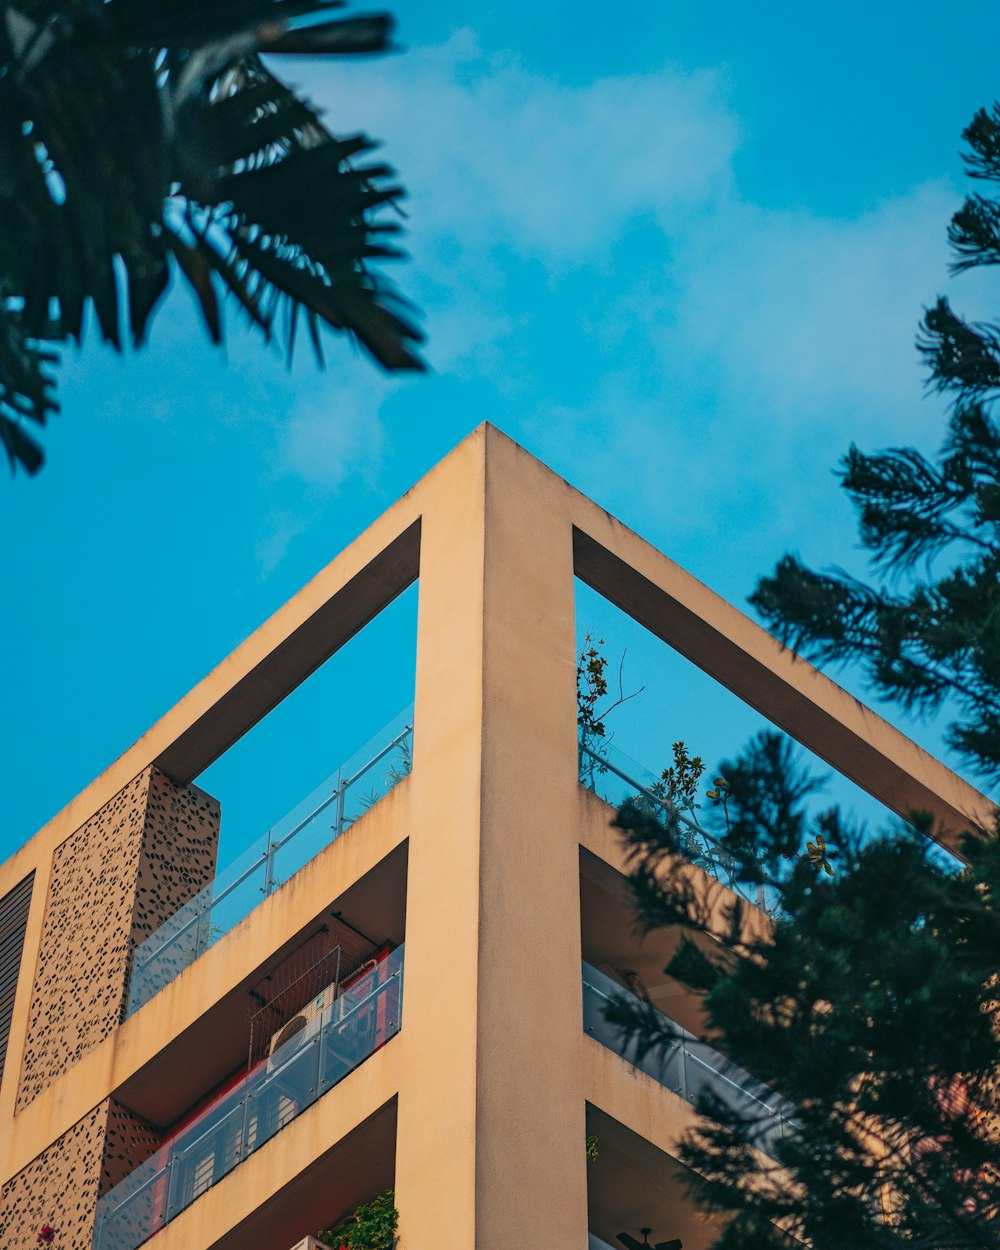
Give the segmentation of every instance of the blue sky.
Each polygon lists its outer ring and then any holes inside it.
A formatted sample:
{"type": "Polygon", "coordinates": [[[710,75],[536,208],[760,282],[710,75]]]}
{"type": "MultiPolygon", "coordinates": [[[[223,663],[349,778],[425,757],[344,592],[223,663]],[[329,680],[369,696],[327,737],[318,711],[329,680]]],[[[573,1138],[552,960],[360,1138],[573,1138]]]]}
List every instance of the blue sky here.
{"type": "MultiPolygon", "coordinates": [[[[401,53],[378,61],[283,68],[326,108],[331,129],[375,134],[407,187],[409,260],[394,277],[424,311],[431,375],[389,380],[344,343],[331,340],[323,374],[303,351],[291,372],[232,318],[224,353],[205,343],[186,292],[175,290],[156,320],[149,351],[119,358],[92,341],[61,370],[63,412],[47,439],[49,462],[41,476],[3,484],[4,564],[1,858],[20,844],[477,423],[489,419],[738,605],[784,550],[860,569],[851,516],[830,472],[852,439],[869,449],[906,441],[933,449],[944,424],[940,402],[925,398],[913,341],[921,308],[944,290],[976,316],[990,310],[988,285],[977,275],[948,281],[945,227],[963,192],[958,137],[975,110],[1000,94],[995,58],[1000,17],[992,4],[925,10],[894,2],[805,10],[802,5],[622,1],[612,8],[514,0],[505,6],[432,3],[397,5],[401,53]]],[[[227,844],[233,854],[395,714],[412,697],[413,594],[341,661],[335,661],[210,777],[232,818],[227,844]]],[[[624,746],[654,766],[671,730],[658,730],[659,696],[649,696],[624,746]]],[[[730,734],[692,698],[680,720],[708,756],[730,734]]],[[[642,681],[656,660],[625,627],[620,641],[642,681]]],[[[914,736],[934,743],[935,726],[919,726],[914,736]]],[[[615,620],[588,606],[608,633],[615,620]]]]}

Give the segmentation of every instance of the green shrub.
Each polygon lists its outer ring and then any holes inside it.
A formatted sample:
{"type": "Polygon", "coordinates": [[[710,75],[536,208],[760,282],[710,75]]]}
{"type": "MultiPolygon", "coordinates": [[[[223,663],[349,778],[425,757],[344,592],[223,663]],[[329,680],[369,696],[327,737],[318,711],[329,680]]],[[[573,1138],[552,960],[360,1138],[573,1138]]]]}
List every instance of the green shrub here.
{"type": "Polygon", "coordinates": [[[317,1233],[317,1238],[327,1246],[342,1247],[346,1250],[394,1250],[397,1239],[398,1213],[394,1201],[394,1192],[390,1189],[369,1202],[361,1205],[349,1216],[333,1227],[317,1233]]]}

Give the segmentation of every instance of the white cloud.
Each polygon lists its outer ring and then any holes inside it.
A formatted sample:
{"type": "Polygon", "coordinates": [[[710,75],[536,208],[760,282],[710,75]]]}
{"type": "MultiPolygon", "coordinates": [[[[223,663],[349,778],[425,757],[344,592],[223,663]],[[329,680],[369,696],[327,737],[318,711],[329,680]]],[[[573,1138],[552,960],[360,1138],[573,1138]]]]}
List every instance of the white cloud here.
{"type": "MultiPolygon", "coordinates": [[[[941,400],[926,397],[914,340],[921,309],[947,286],[945,226],[956,201],[954,188],[936,183],[913,189],[853,220],[768,210],[732,201],[697,222],[674,244],[675,264],[663,259],[635,290],[622,289],[607,316],[590,329],[605,351],[605,373],[589,396],[575,404],[540,405],[530,414],[530,440],[557,469],[714,583],[737,584],[786,548],[804,549],[816,562],[856,562],[854,516],[831,474],[852,440],[868,451],[901,442],[935,449],[944,427],[941,400]]],[[[976,284],[959,279],[957,304],[977,295],[976,284]]]]}
{"type": "Polygon", "coordinates": [[[599,262],[627,223],[640,219],[665,220],[690,211],[727,186],[738,130],[719,74],[668,67],[657,73],[611,76],[579,86],[562,84],[530,71],[511,57],[485,57],[467,29],[440,46],[412,49],[402,57],[306,79],[306,85],[336,132],[359,127],[384,139],[389,157],[402,171],[409,190],[414,239],[461,248],[501,245],[554,264],[599,262]]]}
{"type": "Polygon", "coordinates": [[[258,581],[265,582],[284,559],[292,542],[306,526],[306,520],[301,513],[295,514],[276,510],[268,517],[266,527],[257,541],[255,552],[257,564],[258,581]]]}
{"type": "Polygon", "coordinates": [[[568,266],[604,269],[608,300],[579,318],[607,350],[652,352],[651,370],[676,394],[679,374],[700,372],[717,405],[762,410],[783,427],[863,407],[880,408],[893,428],[907,428],[922,393],[913,342],[920,309],[938,291],[946,272],[945,224],[955,204],[955,188],[937,182],[912,189],[855,218],[762,208],[740,199],[732,165],[741,130],[722,73],[667,66],[655,74],[618,75],[572,86],[532,72],[511,56],[486,56],[468,29],[439,45],[413,49],[400,57],[313,77],[306,85],[326,107],[334,129],[360,127],[383,137],[409,188],[414,279],[425,276],[431,358],[440,371],[492,373],[504,356],[496,347],[514,335],[542,332],[529,318],[551,297],[568,266]],[[540,261],[535,300],[526,306],[524,289],[512,290],[508,265],[496,255],[503,249],[540,261]],[[631,227],[643,221],[656,227],[640,273],[613,254],[631,227]]]}
{"type": "MultiPolygon", "coordinates": [[[[652,532],[670,525],[707,541],[746,523],[794,542],[804,525],[822,534],[825,500],[837,491],[828,474],[852,438],[870,448],[898,440],[935,442],[942,424],[940,404],[922,402],[922,377],[913,343],[921,308],[946,286],[945,225],[959,198],[955,187],[938,181],[903,190],[854,217],[757,205],[741,197],[734,161],[742,132],[724,73],[667,66],[656,74],[623,74],[572,85],[532,72],[514,56],[486,56],[468,30],[437,46],[410,49],[401,57],[315,75],[305,83],[338,133],[359,128],[381,137],[411,194],[408,241],[415,255],[403,281],[427,310],[431,361],[440,370],[491,386],[500,422],[602,501],[652,532]]],[[[285,460],[310,481],[319,481],[317,464],[345,465],[371,419],[344,393],[356,425],[333,431],[311,410],[296,417],[285,460]]]]}
{"type": "Polygon", "coordinates": [[[498,307],[472,299],[460,301],[449,299],[444,307],[429,307],[426,328],[428,337],[430,362],[435,372],[468,375],[494,372],[500,362],[499,344],[511,334],[516,320],[498,307]]]}
{"type": "Polygon", "coordinates": [[[277,467],[329,493],[337,493],[351,475],[371,479],[378,473],[385,433],[379,410],[396,385],[380,375],[365,361],[360,369],[351,370],[346,378],[333,381],[321,376],[315,386],[302,394],[278,428],[277,467]]]}
{"type": "Polygon", "coordinates": [[[400,384],[377,373],[367,361],[355,361],[353,367],[341,365],[338,378],[316,373],[312,381],[298,384],[292,404],[278,412],[272,411],[263,422],[269,447],[266,457],[274,480],[294,483],[294,502],[270,507],[262,516],[255,549],[258,581],[265,582],[286,558],[294,542],[313,525],[332,496],[336,496],[359,480],[367,490],[376,489],[385,440],[382,406],[400,384]]]}
{"type": "Polygon", "coordinates": [[[879,424],[902,432],[911,428],[922,396],[922,377],[913,343],[921,310],[945,283],[947,256],[945,225],[956,201],[953,188],[937,183],[916,188],[853,219],[830,219],[805,212],[767,211],[747,205],[732,205],[689,236],[683,251],[681,291],[673,325],[659,336],[664,353],[681,346],[710,369],[714,386],[722,384],[730,402],[764,410],[784,428],[825,413],[841,421],[859,407],[881,414],[879,424]]]}

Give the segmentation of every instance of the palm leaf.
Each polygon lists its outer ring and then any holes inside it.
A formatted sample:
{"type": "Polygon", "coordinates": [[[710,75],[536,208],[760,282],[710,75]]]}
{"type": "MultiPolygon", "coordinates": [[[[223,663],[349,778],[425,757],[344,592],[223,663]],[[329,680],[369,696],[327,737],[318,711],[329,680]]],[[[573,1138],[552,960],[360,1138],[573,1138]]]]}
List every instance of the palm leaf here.
{"type": "Polygon", "coordinates": [[[168,230],[165,234],[165,241],[198,299],[208,331],[213,342],[219,344],[222,340],[221,316],[212,276],[212,267],[204,253],[196,247],[189,245],[168,230]]]}
{"type": "Polygon", "coordinates": [[[173,0],[167,5],[161,0],[112,0],[109,32],[115,40],[133,46],[177,47],[187,49],[227,39],[234,33],[266,25],[273,27],[344,7],[344,0],[212,0],[211,4],[200,0],[173,0]]]}
{"type": "Polygon", "coordinates": [[[389,45],[394,26],[392,20],[383,14],[374,16],[327,22],[290,30],[269,41],[262,41],[261,48],[272,54],[292,54],[296,55],[327,54],[351,55],[376,53],[385,50],[389,45]]]}
{"type": "Polygon", "coordinates": [[[399,303],[383,289],[366,286],[360,280],[352,285],[336,285],[308,268],[290,249],[282,249],[280,244],[266,247],[237,231],[233,242],[239,254],[264,283],[268,284],[272,297],[289,299],[309,309],[334,329],[350,329],[378,362],[388,369],[420,369],[422,365],[418,357],[406,347],[406,341],[420,341],[419,331],[390,308],[389,303],[399,303]]]}
{"type": "Polygon", "coordinates": [[[20,0],[16,8],[0,3],[0,201],[6,226],[0,247],[0,440],[11,465],[35,473],[42,460],[34,432],[54,411],[51,343],[82,339],[89,309],[103,338],[118,349],[126,326],[133,344],[141,345],[174,276],[192,288],[213,342],[222,341],[225,291],[267,340],[280,325],[290,353],[303,315],[318,360],[322,362],[319,322],[354,337],[387,369],[418,369],[420,335],[407,304],[371,265],[402,253],[389,242],[399,226],[380,217],[402,194],[387,164],[364,160],[374,145],[362,135],[334,137],[313,107],[262,64],[257,52],[347,55],[384,49],[393,26],[385,15],[331,19],[343,0],[130,0],[20,0]]]}

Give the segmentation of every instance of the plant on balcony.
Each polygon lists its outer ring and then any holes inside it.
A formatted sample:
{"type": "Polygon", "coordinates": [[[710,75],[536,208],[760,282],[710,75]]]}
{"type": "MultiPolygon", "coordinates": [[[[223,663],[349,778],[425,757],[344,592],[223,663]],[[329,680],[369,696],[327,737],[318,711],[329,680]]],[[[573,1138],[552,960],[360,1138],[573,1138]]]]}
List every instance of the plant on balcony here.
{"type": "Polygon", "coordinates": [[[577,683],[578,725],[581,735],[590,740],[606,737],[606,728],[604,722],[609,715],[622,705],[643,692],[644,687],[640,687],[625,695],[623,681],[626,652],[621,653],[618,671],[618,694],[609,705],[603,707],[599,704],[608,694],[607,668],[609,662],[603,650],[605,642],[587,633],[577,659],[576,679],[577,683]]]}
{"type": "Polygon", "coordinates": [[[391,763],[386,773],[383,784],[386,792],[391,790],[412,772],[412,736],[408,736],[398,743],[395,761],[391,763]]]}
{"type": "Polygon", "coordinates": [[[45,1246],[53,1244],[56,1236],[57,1230],[47,1222],[41,1226],[36,1238],[36,1244],[45,1246]]]}
{"type": "Polygon", "coordinates": [[[602,746],[606,736],[605,719],[620,706],[642,693],[644,687],[640,687],[628,694],[624,692],[623,675],[626,652],[622,651],[618,672],[618,694],[609,705],[603,706],[601,701],[607,697],[609,688],[607,676],[608,660],[603,649],[606,643],[588,632],[578,655],[576,673],[578,730],[581,747],[580,766],[580,781],[592,789],[596,789],[596,775],[605,771],[600,760],[606,756],[602,746]]]}
{"type": "Polygon", "coordinates": [[[331,1228],[317,1233],[317,1239],[325,1245],[342,1250],[393,1250],[397,1242],[398,1213],[394,1201],[394,1192],[390,1190],[379,1195],[369,1202],[358,1206],[350,1215],[331,1228]]]}
{"type": "Polygon", "coordinates": [[[396,743],[393,760],[391,756],[381,781],[381,787],[377,784],[371,786],[359,796],[358,801],[360,810],[357,816],[347,816],[344,820],[344,828],[349,827],[409,775],[412,770],[412,731],[396,743]]]}

